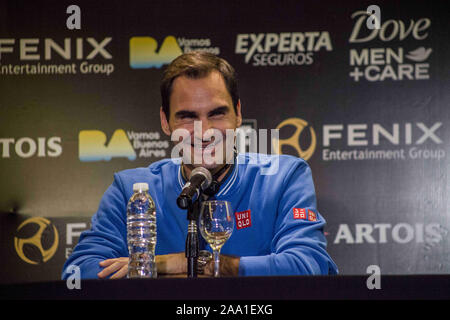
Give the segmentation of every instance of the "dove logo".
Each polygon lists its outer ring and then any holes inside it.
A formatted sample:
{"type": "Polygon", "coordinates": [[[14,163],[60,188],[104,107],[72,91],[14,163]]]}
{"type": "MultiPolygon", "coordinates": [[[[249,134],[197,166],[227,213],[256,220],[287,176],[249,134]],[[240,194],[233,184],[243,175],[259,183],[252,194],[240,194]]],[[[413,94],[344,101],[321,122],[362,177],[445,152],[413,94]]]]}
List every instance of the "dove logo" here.
{"type": "Polygon", "coordinates": [[[426,80],[430,79],[430,65],[427,61],[433,51],[432,47],[427,49],[424,45],[407,48],[398,45],[394,47],[384,47],[382,43],[402,43],[403,40],[408,39],[407,46],[415,41],[423,41],[427,39],[430,32],[431,20],[427,18],[421,18],[416,21],[412,19],[407,23],[401,20],[390,19],[383,22],[379,28],[366,28],[362,27],[365,20],[368,24],[368,13],[363,11],[358,11],[352,14],[351,18],[356,20],[348,42],[357,46],[349,50],[349,61],[351,68],[348,76],[356,82],[364,80],[371,82],[387,81],[418,80],[426,80]],[[361,44],[367,43],[372,41],[376,44],[366,48],[361,48],[361,44]]]}
{"type": "Polygon", "coordinates": [[[136,160],[136,154],[124,130],[118,128],[113,134],[108,144],[107,142],[107,138],[105,133],[99,130],[83,130],[79,132],[79,160],[85,162],[102,161],[109,161],[114,157],[120,157],[127,158],[130,160],[136,160]]]}
{"type": "Polygon", "coordinates": [[[431,25],[431,20],[427,18],[422,18],[416,21],[411,19],[408,25],[401,20],[396,20],[390,19],[383,22],[380,28],[367,28],[370,32],[366,35],[362,34],[366,28],[362,28],[366,20],[373,18],[367,11],[358,11],[353,13],[351,17],[353,19],[357,18],[352,31],[349,41],[351,43],[363,43],[371,41],[378,37],[381,41],[386,42],[397,40],[402,41],[410,36],[411,36],[416,40],[425,40],[429,35],[428,30],[431,25]]]}
{"type": "Polygon", "coordinates": [[[357,83],[361,78],[370,81],[383,81],[388,79],[393,80],[422,80],[429,79],[429,63],[417,63],[411,64],[405,63],[405,58],[415,62],[422,62],[428,58],[432,51],[432,48],[426,49],[423,47],[411,51],[405,55],[402,47],[397,48],[365,48],[360,50],[354,49],[350,49],[350,66],[355,66],[349,74],[357,83]]]}
{"type": "Polygon", "coordinates": [[[410,60],[417,62],[421,62],[427,60],[430,55],[432,51],[431,47],[427,49],[423,47],[420,47],[416,49],[411,51],[407,54],[404,56],[410,60]]]}

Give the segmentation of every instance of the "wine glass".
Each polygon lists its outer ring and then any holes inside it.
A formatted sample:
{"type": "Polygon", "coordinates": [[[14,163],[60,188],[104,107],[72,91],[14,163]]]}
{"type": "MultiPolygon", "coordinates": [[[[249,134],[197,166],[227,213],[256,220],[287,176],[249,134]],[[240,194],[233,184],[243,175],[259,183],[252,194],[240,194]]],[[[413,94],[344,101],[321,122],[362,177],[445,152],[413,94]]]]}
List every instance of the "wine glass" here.
{"type": "Polygon", "coordinates": [[[232,234],[234,226],[234,220],[232,216],[232,210],[230,202],[217,200],[209,200],[202,203],[199,222],[200,227],[200,231],[203,237],[209,244],[213,250],[214,264],[214,277],[219,277],[220,251],[222,247],[232,234]]]}

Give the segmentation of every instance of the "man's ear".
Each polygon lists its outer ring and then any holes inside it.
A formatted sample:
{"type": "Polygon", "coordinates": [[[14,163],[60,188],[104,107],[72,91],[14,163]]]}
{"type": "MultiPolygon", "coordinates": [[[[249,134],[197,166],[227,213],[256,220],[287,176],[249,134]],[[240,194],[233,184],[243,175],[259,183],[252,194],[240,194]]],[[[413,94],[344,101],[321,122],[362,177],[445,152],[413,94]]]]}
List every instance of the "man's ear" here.
{"type": "Polygon", "coordinates": [[[240,99],[239,99],[236,106],[236,114],[237,118],[236,125],[237,128],[241,126],[242,122],[241,105],[240,99]]]}
{"type": "Polygon", "coordinates": [[[171,133],[167,117],[166,116],[165,112],[164,112],[162,107],[160,107],[160,118],[161,126],[162,130],[166,135],[171,136],[171,133]]]}

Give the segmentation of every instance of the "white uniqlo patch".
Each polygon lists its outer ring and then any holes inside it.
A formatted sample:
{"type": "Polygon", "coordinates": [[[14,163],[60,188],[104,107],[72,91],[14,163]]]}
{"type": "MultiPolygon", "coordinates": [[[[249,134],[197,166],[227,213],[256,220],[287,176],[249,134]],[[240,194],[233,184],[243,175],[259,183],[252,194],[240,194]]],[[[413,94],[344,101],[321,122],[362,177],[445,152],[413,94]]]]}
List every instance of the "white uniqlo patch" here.
{"type": "Polygon", "coordinates": [[[250,210],[246,210],[246,211],[239,212],[235,212],[236,224],[236,226],[238,230],[241,229],[246,228],[251,226],[251,212],[250,210]]]}
{"type": "Polygon", "coordinates": [[[294,219],[302,219],[306,220],[307,218],[306,212],[306,208],[293,208],[293,211],[294,219]]]}

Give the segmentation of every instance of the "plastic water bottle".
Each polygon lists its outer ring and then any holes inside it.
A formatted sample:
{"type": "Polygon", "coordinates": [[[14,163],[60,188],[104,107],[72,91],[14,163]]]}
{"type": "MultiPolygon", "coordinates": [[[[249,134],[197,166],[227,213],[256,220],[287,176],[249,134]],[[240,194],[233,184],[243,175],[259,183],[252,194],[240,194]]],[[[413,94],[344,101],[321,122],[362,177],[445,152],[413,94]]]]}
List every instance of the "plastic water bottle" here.
{"type": "Polygon", "coordinates": [[[133,186],[133,194],[130,199],[127,206],[127,238],[129,254],[128,273],[128,278],[157,278],[157,273],[155,259],[156,233],[156,216],[155,205],[152,198],[148,193],[148,183],[135,183],[133,186]]]}

